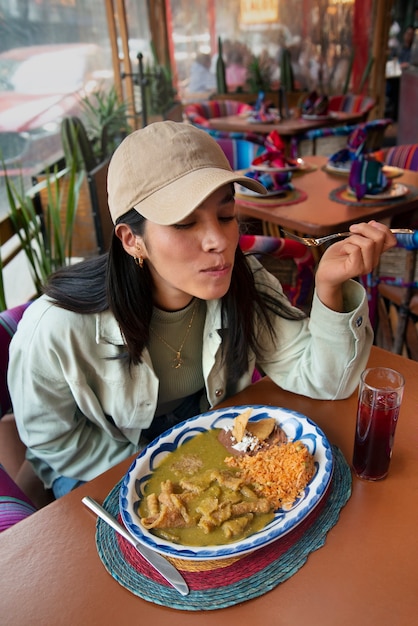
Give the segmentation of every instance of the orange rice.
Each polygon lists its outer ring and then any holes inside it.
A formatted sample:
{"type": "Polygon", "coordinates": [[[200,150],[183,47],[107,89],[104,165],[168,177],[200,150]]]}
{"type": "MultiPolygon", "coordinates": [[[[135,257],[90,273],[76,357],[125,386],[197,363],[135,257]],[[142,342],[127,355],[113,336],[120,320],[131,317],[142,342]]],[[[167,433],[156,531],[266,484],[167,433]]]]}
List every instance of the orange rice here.
{"type": "Polygon", "coordinates": [[[227,457],[224,462],[230,467],[239,469],[242,477],[245,481],[252,484],[258,495],[267,498],[273,503],[275,508],[286,507],[290,506],[298,497],[311,479],[314,473],[314,461],[306,446],[299,441],[269,447],[252,456],[246,455],[235,457],[227,457]]]}

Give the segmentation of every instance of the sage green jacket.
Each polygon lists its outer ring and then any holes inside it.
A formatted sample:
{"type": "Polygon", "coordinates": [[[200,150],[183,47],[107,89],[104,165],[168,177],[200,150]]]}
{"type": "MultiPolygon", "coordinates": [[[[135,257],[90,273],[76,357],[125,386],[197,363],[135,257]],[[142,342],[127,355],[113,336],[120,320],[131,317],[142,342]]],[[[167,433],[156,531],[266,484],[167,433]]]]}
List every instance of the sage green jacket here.
{"type": "MultiPolygon", "coordinates": [[[[27,456],[48,488],[59,475],[87,481],[139,450],[140,431],[150,426],[156,408],[159,384],[148,351],[144,352],[142,364],[129,368],[125,360],[114,358],[124,353],[124,344],[118,324],[110,312],[84,315],[74,313],[55,306],[48,297],[42,296],[27,308],[11,343],[8,382],[20,437],[28,449],[27,456]]],[[[263,359],[257,365],[282,388],[314,398],[337,399],[349,396],[358,384],[360,373],[365,367],[372,342],[372,332],[368,317],[367,299],[363,286],[350,280],[345,286],[345,313],[337,313],[327,309],[314,294],[310,318],[294,322],[275,315],[274,322],[278,340],[276,347],[264,328],[257,329],[264,349],[263,359]]],[[[204,328],[202,366],[208,400],[211,407],[225,399],[225,374],[220,355],[220,301],[208,301],[204,328]]],[[[252,267],[258,269],[258,280],[277,289],[281,287],[274,277],[252,260],[252,267]]],[[[236,392],[250,385],[256,359],[251,358],[248,370],[240,380],[236,392]]]]}

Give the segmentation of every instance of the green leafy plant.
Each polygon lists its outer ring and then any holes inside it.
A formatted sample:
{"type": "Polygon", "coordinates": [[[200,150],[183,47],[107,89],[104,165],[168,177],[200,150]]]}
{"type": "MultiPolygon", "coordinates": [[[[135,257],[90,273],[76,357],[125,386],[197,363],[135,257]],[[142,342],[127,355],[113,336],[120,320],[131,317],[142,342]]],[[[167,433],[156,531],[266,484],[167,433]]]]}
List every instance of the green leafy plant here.
{"type": "Polygon", "coordinates": [[[52,272],[70,263],[72,255],[72,236],[81,185],[85,176],[85,171],[77,171],[77,162],[74,158],[70,166],[60,172],[56,166],[52,171],[47,171],[43,182],[27,191],[24,190],[23,177],[17,185],[9,178],[5,168],[5,181],[10,213],[10,218],[23,250],[29,263],[37,295],[41,295],[43,286],[52,272]],[[42,189],[46,190],[47,202],[41,213],[36,210],[34,198],[42,189]]]}
{"type": "Polygon", "coordinates": [[[269,60],[261,54],[259,57],[253,56],[248,65],[248,76],[247,80],[251,93],[256,93],[263,90],[264,92],[271,91],[272,80],[271,76],[272,72],[271,66],[269,60]]]}
{"type": "Polygon", "coordinates": [[[127,113],[127,104],[121,101],[114,87],[109,90],[101,89],[94,92],[89,96],[82,100],[82,104],[84,116],[84,122],[88,138],[92,146],[93,151],[97,164],[109,157],[122,140],[131,130],[128,122],[127,113]]]}
{"type": "Polygon", "coordinates": [[[148,107],[151,113],[158,115],[163,114],[172,107],[175,102],[176,92],[173,85],[172,71],[169,65],[163,65],[159,63],[154,45],[151,41],[151,49],[153,56],[153,61],[147,64],[145,71],[145,76],[148,87],[147,89],[148,107]]]}

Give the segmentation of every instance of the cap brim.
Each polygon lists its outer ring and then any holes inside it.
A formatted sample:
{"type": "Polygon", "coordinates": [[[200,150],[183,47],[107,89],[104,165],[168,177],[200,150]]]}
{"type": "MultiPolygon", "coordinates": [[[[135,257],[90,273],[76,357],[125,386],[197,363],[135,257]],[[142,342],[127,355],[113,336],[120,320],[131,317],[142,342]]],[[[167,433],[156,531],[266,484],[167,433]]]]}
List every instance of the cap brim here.
{"type": "Polygon", "coordinates": [[[212,168],[208,167],[192,171],[162,187],[143,200],[134,207],[137,212],[150,221],[162,225],[170,225],[179,222],[191,213],[214,192],[225,184],[236,182],[251,190],[265,195],[268,191],[260,182],[235,172],[220,168],[212,168]]]}

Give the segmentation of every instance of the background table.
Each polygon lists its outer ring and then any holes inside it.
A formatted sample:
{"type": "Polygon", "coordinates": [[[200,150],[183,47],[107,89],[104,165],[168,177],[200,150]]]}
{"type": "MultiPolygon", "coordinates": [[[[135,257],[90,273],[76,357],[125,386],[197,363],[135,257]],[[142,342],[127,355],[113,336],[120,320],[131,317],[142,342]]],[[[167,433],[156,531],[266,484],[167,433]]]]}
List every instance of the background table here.
{"type": "Polygon", "coordinates": [[[289,140],[291,137],[305,134],[307,131],[327,127],[332,127],[359,123],[364,117],[364,112],[354,113],[339,112],[339,110],[328,117],[324,117],[320,119],[305,119],[301,117],[291,117],[280,121],[276,123],[250,123],[245,115],[233,115],[221,117],[214,117],[209,120],[209,127],[216,130],[232,132],[249,132],[267,135],[273,130],[277,130],[284,140],[289,140]]]}
{"type": "MultiPolygon", "coordinates": [[[[372,347],[370,365],[390,365],[403,373],[406,379],[405,395],[399,421],[390,473],[387,479],[373,484],[353,478],[352,496],[341,512],[340,519],[328,534],[324,546],[310,555],[305,565],[287,581],[261,597],[222,610],[191,612],[161,607],[138,598],[120,585],[107,573],[98,556],[95,544],[95,516],[81,504],[81,497],[89,495],[101,502],[130,466],[130,459],[31,516],[0,535],[0,621],[3,626],[74,626],[80,624],[105,626],[143,624],[174,626],[217,626],[225,620],[229,626],[264,624],[328,626],[365,626],[384,625],[409,626],[416,622],[418,607],[416,565],[418,561],[418,542],[416,538],[418,514],[418,433],[416,417],[418,402],[418,363],[372,347]]],[[[267,379],[263,379],[223,404],[267,404],[291,408],[309,416],[323,429],[331,443],[339,446],[347,460],[351,460],[355,424],[356,394],[342,401],[318,401],[283,391],[267,379]]]]}
{"type": "MultiPolygon", "coordinates": [[[[294,186],[306,193],[306,199],[294,204],[263,204],[262,200],[255,202],[251,197],[251,206],[244,201],[238,198],[236,203],[240,218],[251,217],[280,226],[286,229],[313,236],[320,236],[346,230],[353,223],[372,219],[381,220],[389,220],[395,216],[406,214],[418,208],[418,196],[401,198],[396,199],[391,202],[371,202],[366,206],[352,206],[340,203],[330,198],[330,193],[348,181],[348,177],[329,173],[323,170],[328,158],[320,156],[311,156],[303,158],[307,163],[314,166],[316,170],[294,175],[292,179],[294,186]]],[[[407,184],[418,189],[418,173],[405,170],[402,176],[395,178],[394,182],[407,184]]]]}

